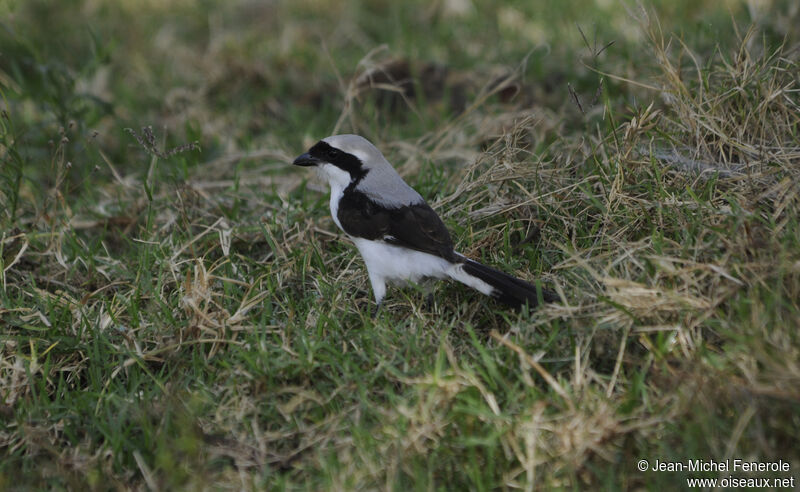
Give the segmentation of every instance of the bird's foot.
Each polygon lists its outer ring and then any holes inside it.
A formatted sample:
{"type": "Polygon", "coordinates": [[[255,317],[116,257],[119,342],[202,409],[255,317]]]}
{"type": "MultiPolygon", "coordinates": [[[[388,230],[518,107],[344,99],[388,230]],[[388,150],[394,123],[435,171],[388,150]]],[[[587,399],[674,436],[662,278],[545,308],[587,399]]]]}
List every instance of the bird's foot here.
{"type": "Polygon", "coordinates": [[[374,320],[376,320],[378,316],[382,303],[380,302],[376,304],[374,309],[371,315],[371,319],[374,320]]]}

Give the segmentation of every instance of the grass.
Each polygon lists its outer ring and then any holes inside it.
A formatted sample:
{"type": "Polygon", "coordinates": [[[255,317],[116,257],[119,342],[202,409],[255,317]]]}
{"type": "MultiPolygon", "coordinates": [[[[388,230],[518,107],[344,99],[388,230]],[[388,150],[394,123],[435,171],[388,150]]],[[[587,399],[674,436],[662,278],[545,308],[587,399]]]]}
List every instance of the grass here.
{"type": "Polygon", "coordinates": [[[637,461],[733,460],[791,463],[789,473],[729,473],[736,477],[798,477],[800,276],[800,162],[797,9],[792,2],[657,2],[644,8],[597,2],[494,3],[490,2],[277,2],[273,3],[36,1],[0,5],[0,204],[0,489],[348,489],[653,489],[685,487],[688,476],[725,478],[727,474],[638,471],[637,461]],[[371,292],[361,260],[330,219],[324,186],[287,163],[318,139],[335,132],[358,132],[371,139],[444,218],[461,252],[528,279],[542,278],[564,301],[519,314],[456,284],[440,284],[432,306],[417,289],[390,289],[381,317],[370,319],[371,292]]]}

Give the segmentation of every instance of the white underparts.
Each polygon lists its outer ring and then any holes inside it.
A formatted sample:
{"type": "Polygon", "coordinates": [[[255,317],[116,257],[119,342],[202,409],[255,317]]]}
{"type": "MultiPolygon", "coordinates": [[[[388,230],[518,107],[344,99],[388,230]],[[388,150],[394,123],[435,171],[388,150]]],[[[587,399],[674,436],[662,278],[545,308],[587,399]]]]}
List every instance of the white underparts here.
{"type": "Polygon", "coordinates": [[[328,182],[331,188],[330,203],[330,208],[333,220],[340,229],[343,230],[342,226],[338,218],[338,210],[339,202],[343,195],[344,191],[351,182],[351,177],[349,173],[331,164],[326,163],[317,166],[317,172],[320,178],[328,182]]]}
{"type": "Polygon", "coordinates": [[[376,302],[380,303],[385,296],[387,283],[397,283],[418,282],[424,278],[454,279],[487,295],[491,295],[494,289],[487,283],[464,272],[462,264],[450,262],[437,256],[389,244],[385,242],[351,237],[365,261],[376,302]]]}

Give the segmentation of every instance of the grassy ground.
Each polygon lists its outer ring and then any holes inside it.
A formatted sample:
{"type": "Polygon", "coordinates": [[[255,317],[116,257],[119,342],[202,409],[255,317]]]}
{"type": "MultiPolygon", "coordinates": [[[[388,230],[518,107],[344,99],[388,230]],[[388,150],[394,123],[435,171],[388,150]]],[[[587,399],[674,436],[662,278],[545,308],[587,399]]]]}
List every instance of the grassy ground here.
{"type": "Polygon", "coordinates": [[[687,477],[793,477],[800,481],[800,129],[799,10],[795,2],[665,1],[644,8],[603,1],[498,2],[461,0],[429,2],[245,2],[28,0],[0,6],[0,489],[418,489],[685,488],[687,477]],[[368,318],[372,295],[361,260],[330,219],[324,188],[305,171],[287,164],[313,142],[335,132],[357,132],[371,139],[444,218],[461,252],[525,278],[540,278],[564,299],[531,313],[515,313],[459,285],[440,284],[432,307],[417,289],[392,289],[379,319],[368,318]],[[637,462],[738,459],[791,463],[788,473],[640,472],[637,462]]]}

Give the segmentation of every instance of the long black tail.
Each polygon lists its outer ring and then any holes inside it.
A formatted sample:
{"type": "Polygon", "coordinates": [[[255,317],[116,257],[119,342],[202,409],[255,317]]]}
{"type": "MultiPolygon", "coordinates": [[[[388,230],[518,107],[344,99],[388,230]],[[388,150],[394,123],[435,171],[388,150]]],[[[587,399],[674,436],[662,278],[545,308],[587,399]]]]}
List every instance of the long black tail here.
{"type": "Polygon", "coordinates": [[[479,279],[488,284],[493,288],[491,295],[507,305],[518,308],[526,303],[532,308],[542,303],[556,302],[560,299],[555,292],[540,287],[500,271],[468,259],[464,258],[463,268],[464,272],[479,279]]]}

